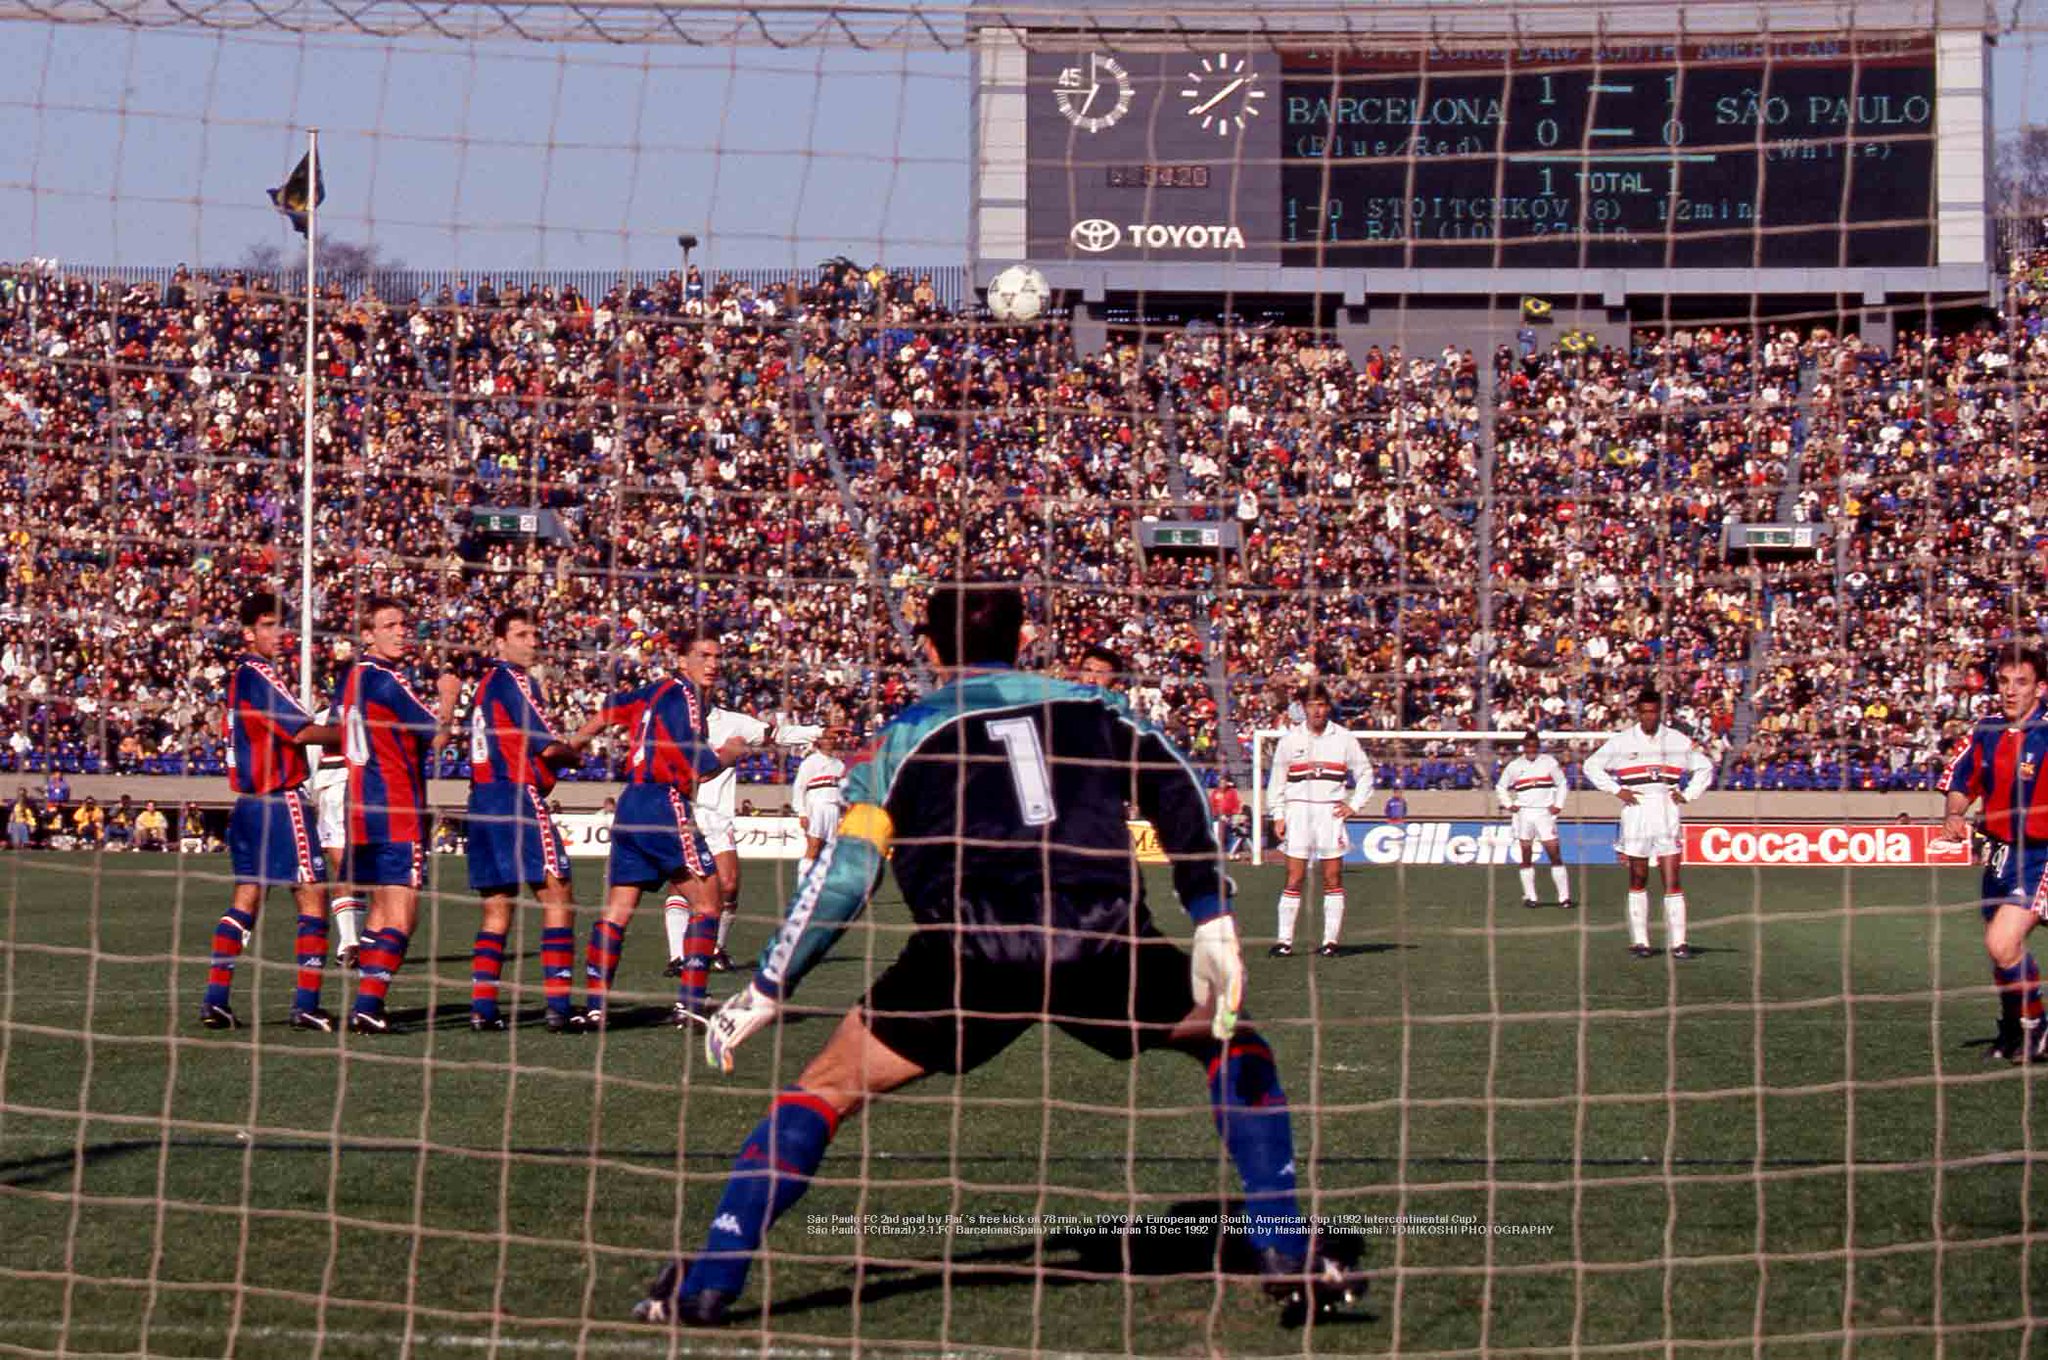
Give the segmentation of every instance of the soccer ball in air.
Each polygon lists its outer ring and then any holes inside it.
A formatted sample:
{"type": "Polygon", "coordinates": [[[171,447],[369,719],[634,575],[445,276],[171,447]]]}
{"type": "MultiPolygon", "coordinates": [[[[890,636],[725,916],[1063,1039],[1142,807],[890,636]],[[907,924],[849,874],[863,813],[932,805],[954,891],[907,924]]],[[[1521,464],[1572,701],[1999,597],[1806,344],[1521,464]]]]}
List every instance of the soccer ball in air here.
{"type": "Polygon", "coordinates": [[[998,320],[1010,323],[1021,323],[1035,320],[1044,313],[1051,299],[1051,287],[1041,272],[1027,265],[1018,264],[1005,268],[991,281],[987,293],[987,306],[992,316],[998,320]]]}

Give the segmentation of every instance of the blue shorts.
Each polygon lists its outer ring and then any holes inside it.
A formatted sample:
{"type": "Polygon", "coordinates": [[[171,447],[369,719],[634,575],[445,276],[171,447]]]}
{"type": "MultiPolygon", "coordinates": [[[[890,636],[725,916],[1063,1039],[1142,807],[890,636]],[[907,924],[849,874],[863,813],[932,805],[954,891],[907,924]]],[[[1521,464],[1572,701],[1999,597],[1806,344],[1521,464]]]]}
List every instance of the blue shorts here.
{"type": "Polygon", "coordinates": [[[467,809],[467,845],[470,888],[480,895],[511,891],[522,885],[541,886],[549,880],[571,881],[571,871],[564,839],[536,788],[515,784],[473,785],[467,809]]]}
{"type": "Polygon", "coordinates": [[[315,817],[310,803],[299,789],[265,795],[244,795],[237,800],[230,817],[228,841],[235,881],[239,884],[278,885],[308,885],[326,882],[326,866],[317,846],[315,817]]]}
{"type": "Polygon", "coordinates": [[[1991,919],[2000,907],[2008,903],[2028,908],[2038,915],[2048,915],[2048,901],[2041,894],[2044,871],[2048,871],[2048,843],[2014,843],[1994,842],[1983,874],[1981,910],[1985,921],[1991,919]]]}
{"type": "Polygon", "coordinates": [[[668,881],[683,873],[696,878],[710,878],[716,871],[709,847],[695,825],[690,803],[680,791],[669,785],[630,784],[621,795],[611,834],[608,884],[648,888],[668,881]]]}
{"type": "Polygon", "coordinates": [[[424,844],[416,843],[381,843],[351,844],[345,851],[347,878],[354,885],[362,887],[401,886],[419,889],[426,885],[424,844]]]}

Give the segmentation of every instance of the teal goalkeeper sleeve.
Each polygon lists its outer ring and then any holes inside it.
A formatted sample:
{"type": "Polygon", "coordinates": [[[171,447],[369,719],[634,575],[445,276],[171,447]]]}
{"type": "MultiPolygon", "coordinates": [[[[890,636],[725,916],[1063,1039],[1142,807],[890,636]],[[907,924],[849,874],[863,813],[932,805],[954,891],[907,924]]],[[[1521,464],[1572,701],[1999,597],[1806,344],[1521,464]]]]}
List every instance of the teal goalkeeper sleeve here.
{"type": "Polygon", "coordinates": [[[892,827],[887,812],[873,803],[859,803],[849,808],[809,874],[800,882],[779,930],[762,951],[757,963],[753,985],[768,996],[780,999],[790,996],[804,975],[831,950],[847,927],[860,916],[883,874],[892,827]]]}

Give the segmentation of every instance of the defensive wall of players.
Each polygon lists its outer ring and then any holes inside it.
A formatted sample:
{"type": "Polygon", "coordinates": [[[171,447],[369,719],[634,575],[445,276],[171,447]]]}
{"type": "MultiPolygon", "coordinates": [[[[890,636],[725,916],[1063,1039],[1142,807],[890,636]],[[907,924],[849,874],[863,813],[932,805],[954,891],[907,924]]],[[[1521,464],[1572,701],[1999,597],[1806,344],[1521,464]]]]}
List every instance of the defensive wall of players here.
{"type": "MultiPolygon", "coordinates": [[[[1890,823],[1903,813],[1917,820],[1935,821],[1941,816],[1942,797],[1924,792],[1733,791],[1709,790],[1692,808],[1692,815],[1706,820],[1866,823],[1890,823]]],[[[226,808],[234,801],[221,778],[201,776],[163,776],[139,779],[124,775],[67,775],[73,803],[90,797],[110,806],[124,794],[171,807],[192,801],[209,808],[226,808]]],[[[1404,791],[1408,816],[1415,820],[1489,821],[1499,817],[1491,789],[1404,791]]],[[[560,783],[550,799],[567,812],[599,809],[607,798],[616,797],[621,786],[606,782],[560,783]]],[[[789,805],[787,784],[742,784],[737,797],[760,811],[775,813],[789,805]]],[[[429,804],[443,811],[460,812],[470,790],[467,781],[435,780],[430,783],[429,804]]],[[[1588,817],[1607,812],[1606,800],[1596,793],[1577,791],[1566,815],[1588,817]]],[[[39,793],[43,784],[41,776],[24,776],[15,781],[39,793]]]]}

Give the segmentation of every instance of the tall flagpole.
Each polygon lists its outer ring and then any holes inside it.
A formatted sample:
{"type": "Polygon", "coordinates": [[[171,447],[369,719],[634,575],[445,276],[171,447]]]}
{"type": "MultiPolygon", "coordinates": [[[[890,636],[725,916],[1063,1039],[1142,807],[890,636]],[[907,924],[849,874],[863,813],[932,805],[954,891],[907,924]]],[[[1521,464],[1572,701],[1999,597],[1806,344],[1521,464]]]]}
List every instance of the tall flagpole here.
{"type": "Polygon", "coordinates": [[[306,198],[305,336],[302,375],[302,449],[299,685],[301,702],[311,711],[317,707],[313,689],[313,636],[315,620],[313,599],[314,479],[314,373],[316,334],[316,301],[315,280],[318,200],[320,180],[317,128],[309,128],[306,198]]]}

